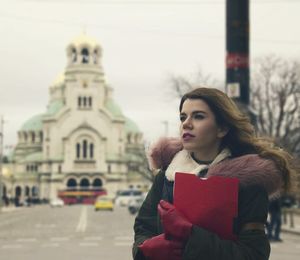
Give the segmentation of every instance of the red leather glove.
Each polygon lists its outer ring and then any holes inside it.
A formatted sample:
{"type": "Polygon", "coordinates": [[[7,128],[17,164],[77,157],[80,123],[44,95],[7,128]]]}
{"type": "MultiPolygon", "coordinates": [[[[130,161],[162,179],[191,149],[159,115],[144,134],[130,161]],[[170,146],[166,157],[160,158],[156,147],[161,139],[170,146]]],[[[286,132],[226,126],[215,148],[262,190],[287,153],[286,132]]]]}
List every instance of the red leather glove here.
{"type": "Polygon", "coordinates": [[[173,240],[167,240],[164,233],[160,235],[156,236],[144,241],[139,247],[143,254],[147,259],[156,260],[181,260],[182,258],[183,250],[183,246],[182,242],[173,240]]]}
{"type": "Polygon", "coordinates": [[[178,239],[182,241],[186,241],[189,237],[191,233],[192,227],[192,223],[187,220],[174,206],[166,201],[163,200],[162,199],[158,205],[158,211],[161,218],[162,225],[165,233],[168,236],[175,237],[173,238],[178,239]]]}

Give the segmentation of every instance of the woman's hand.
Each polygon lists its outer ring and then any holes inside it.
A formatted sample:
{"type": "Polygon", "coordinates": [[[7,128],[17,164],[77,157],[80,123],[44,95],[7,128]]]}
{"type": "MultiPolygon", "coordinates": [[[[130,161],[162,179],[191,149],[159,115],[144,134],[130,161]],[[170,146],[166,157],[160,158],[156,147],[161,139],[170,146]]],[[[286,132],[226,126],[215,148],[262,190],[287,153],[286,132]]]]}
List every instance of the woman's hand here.
{"type": "Polygon", "coordinates": [[[192,223],[191,223],[182,215],[178,212],[174,206],[166,201],[163,200],[162,199],[158,205],[158,211],[161,218],[162,225],[165,233],[166,235],[182,241],[186,241],[189,237],[191,233],[192,227],[192,223]]]}
{"type": "Polygon", "coordinates": [[[147,259],[156,260],[180,260],[182,259],[183,247],[183,243],[179,241],[171,240],[167,240],[164,233],[160,235],[156,236],[146,240],[139,247],[143,254],[147,259]]]}

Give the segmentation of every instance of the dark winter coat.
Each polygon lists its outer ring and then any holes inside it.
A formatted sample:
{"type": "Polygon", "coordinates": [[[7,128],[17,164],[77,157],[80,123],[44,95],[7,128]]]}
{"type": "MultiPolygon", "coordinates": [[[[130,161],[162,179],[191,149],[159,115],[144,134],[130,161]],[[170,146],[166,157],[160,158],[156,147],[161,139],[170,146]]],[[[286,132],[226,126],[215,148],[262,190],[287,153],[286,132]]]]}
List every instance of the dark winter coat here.
{"type": "MultiPolygon", "coordinates": [[[[272,196],[278,192],[282,183],[282,178],[275,165],[271,160],[263,159],[257,155],[251,154],[232,159],[227,159],[210,168],[209,169],[206,177],[219,176],[238,177],[240,181],[239,197],[238,202],[238,218],[235,224],[235,230],[238,235],[238,241],[222,240],[215,234],[197,226],[193,226],[191,235],[186,244],[183,255],[183,260],[268,260],[270,252],[270,246],[264,230],[252,228],[248,229],[244,229],[245,224],[254,223],[260,223],[265,224],[268,211],[268,197],[272,196]]],[[[133,258],[136,260],[141,260],[145,259],[138,247],[141,244],[146,240],[163,232],[157,210],[157,205],[161,199],[170,200],[168,197],[170,184],[166,179],[162,169],[157,175],[151,188],[136,218],[134,226],[135,236],[135,241],[133,247],[133,258]]],[[[159,149],[165,156],[160,157],[161,160],[156,160],[155,165],[165,169],[173,157],[168,150],[159,149]]],[[[175,155],[174,148],[171,153],[175,155]]]]}

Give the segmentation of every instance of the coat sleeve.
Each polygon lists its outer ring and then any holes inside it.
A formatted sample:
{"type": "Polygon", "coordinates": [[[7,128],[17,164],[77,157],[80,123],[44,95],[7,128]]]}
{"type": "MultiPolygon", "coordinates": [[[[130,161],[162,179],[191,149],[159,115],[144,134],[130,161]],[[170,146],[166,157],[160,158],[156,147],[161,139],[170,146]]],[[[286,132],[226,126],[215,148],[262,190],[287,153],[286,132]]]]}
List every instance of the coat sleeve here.
{"type": "MultiPolygon", "coordinates": [[[[248,230],[238,231],[238,237],[237,241],[224,240],[220,239],[217,235],[202,228],[197,226],[193,226],[191,235],[185,247],[183,258],[185,260],[230,260],[265,260],[269,259],[270,251],[270,245],[267,237],[264,231],[260,230],[248,230]]],[[[254,222],[265,223],[267,217],[268,205],[268,197],[266,191],[259,187],[250,187],[240,191],[239,198],[239,218],[240,230],[244,224],[254,222]]]]}
{"type": "Polygon", "coordinates": [[[157,205],[160,201],[162,192],[164,178],[164,174],[165,173],[161,172],[156,175],[153,184],[146,198],[143,203],[135,220],[134,227],[134,242],[132,251],[134,260],[140,260],[145,259],[144,257],[138,248],[139,245],[143,243],[147,239],[157,235],[160,233],[158,220],[157,213],[157,205]]]}

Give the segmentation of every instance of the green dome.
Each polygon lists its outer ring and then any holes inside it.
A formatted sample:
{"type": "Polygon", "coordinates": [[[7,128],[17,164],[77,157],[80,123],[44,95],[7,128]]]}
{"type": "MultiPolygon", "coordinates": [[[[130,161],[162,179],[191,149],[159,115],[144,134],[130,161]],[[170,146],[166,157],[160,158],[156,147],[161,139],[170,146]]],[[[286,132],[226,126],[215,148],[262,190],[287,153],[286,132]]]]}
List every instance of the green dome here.
{"type": "Polygon", "coordinates": [[[64,106],[63,100],[56,100],[52,102],[48,105],[48,106],[46,114],[49,115],[55,115],[58,111],[59,113],[60,109],[64,106]]]}
{"type": "Polygon", "coordinates": [[[105,106],[108,110],[110,112],[116,117],[124,117],[123,113],[122,112],[120,107],[111,99],[110,99],[106,102],[105,106]]]}
{"type": "Polygon", "coordinates": [[[26,156],[24,160],[26,162],[39,162],[43,160],[43,156],[42,152],[34,152],[36,153],[32,153],[26,156]]]}
{"type": "Polygon", "coordinates": [[[135,122],[130,119],[131,118],[126,117],[125,128],[125,130],[128,134],[129,132],[132,133],[140,133],[140,132],[139,128],[135,122]]]}
{"type": "Polygon", "coordinates": [[[34,130],[32,131],[42,130],[42,121],[44,114],[41,114],[34,116],[28,120],[22,125],[21,130],[21,131],[25,131],[34,130]]]}

